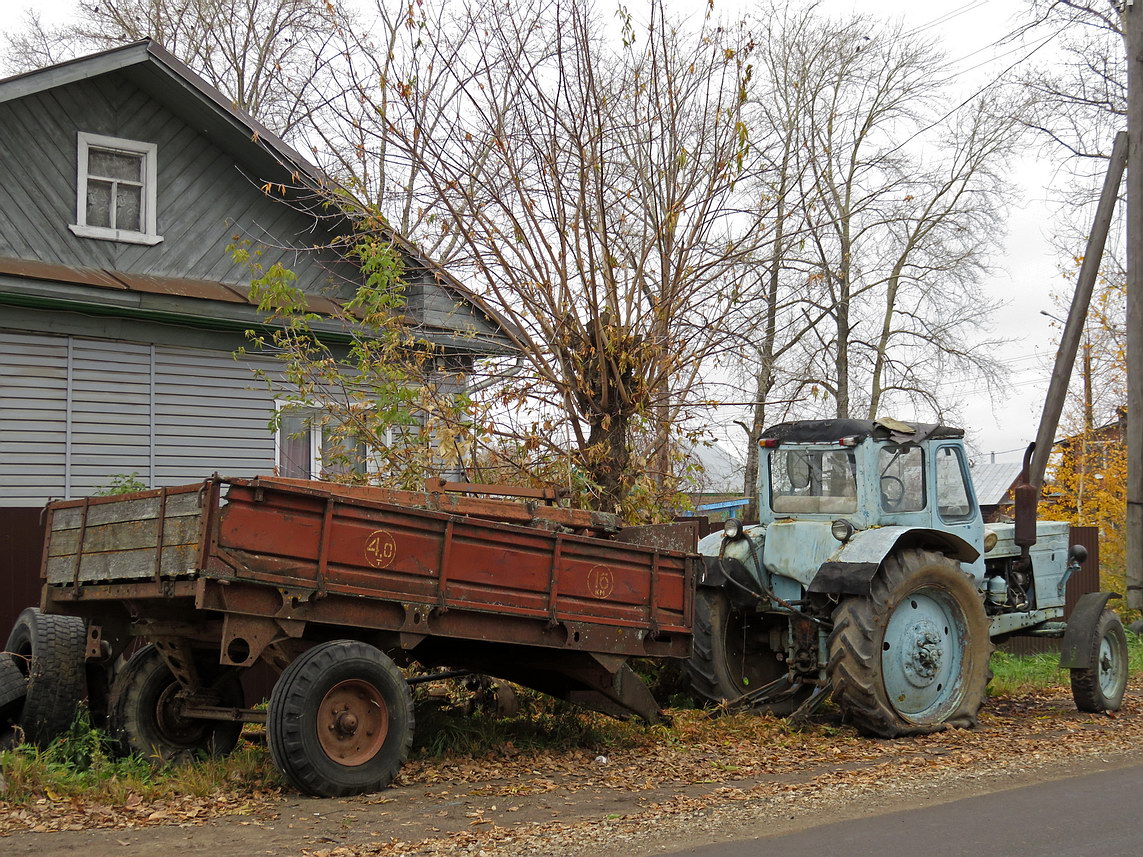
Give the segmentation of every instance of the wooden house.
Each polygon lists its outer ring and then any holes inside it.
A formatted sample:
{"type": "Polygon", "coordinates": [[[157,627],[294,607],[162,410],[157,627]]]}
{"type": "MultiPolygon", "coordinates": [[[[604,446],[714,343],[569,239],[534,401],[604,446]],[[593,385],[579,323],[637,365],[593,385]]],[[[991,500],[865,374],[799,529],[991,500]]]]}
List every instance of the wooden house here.
{"type": "MultiPolygon", "coordinates": [[[[262,319],[247,297],[249,274],[227,251],[238,240],[263,248],[263,261],[292,268],[315,311],[330,310],[356,288],[360,274],[327,246],[351,226],[326,207],[310,206],[286,188],[318,190],[329,182],[318,170],[154,42],[143,41],[0,81],[0,620],[36,598],[13,582],[37,565],[39,512],[49,499],[85,496],[127,474],[151,488],[197,481],[216,471],[233,476],[274,472],[315,477],[320,470],[320,444],[302,443],[302,461],[283,461],[284,450],[297,447],[269,431],[276,399],[252,374],[270,358],[235,359],[234,352],[262,319]]],[[[478,298],[396,235],[405,256],[408,310],[422,338],[437,345],[452,369],[462,373],[476,357],[513,351],[504,325],[478,298]]]]}

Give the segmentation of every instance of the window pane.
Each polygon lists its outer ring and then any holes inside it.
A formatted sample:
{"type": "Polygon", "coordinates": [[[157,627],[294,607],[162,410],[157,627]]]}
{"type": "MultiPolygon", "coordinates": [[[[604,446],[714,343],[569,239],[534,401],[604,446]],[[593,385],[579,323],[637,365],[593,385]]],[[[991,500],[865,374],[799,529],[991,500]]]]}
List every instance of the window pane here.
{"type": "Polygon", "coordinates": [[[351,437],[340,437],[332,427],[322,428],[322,476],[352,473],[359,474],[365,473],[366,448],[363,442],[351,437]]]}
{"type": "Polygon", "coordinates": [[[937,465],[936,470],[938,501],[938,510],[942,519],[948,521],[967,520],[974,517],[975,511],[970,505],[968,492],[965,485],[961,458],[957,449],[953,447],[943,447],[937,450],[937,465]]]}
{"type": "Polygon", "coordinates": [[[310,438],[309,419],[304,415],[287,415],[283,414],[280,421],[279,432],[279,475],[291,478],[310,479],[312,475],[311,470],[310,438]]]}
{"type": "Polygon", "coordinates": [[[87,203],[86,222],[88,226],[103,227],[111,227],[111,209],[112,187],[110,183],[88,179],[87,185],[87,203]]]}
{"type": "Polygon", "coordinates": [[[883,445],[878,452],[879,489],[882,509],[889,512],[908,512],[922,510],[925,506],[925,491],[923,469],[923,455],[920,447],[916,446],[883,445]]]}
{"type": "Polygon", "coordinates": [[[770,459],[772,506],[774,512],[792,514],[830,514],[857,511],[854,455],[851,450],[831,451],[795,448],[781,449],[772,452],[770,459]]]}
{"type": "Polygon", "coordinates": [[[88,170],[89,176],[96,176],[105,178],[138,182],[142,182],[142,170],[143,156],[100,149],[90,148],[88,170]]]}
{"type": "Polygon", "coordinates": [[[115,228],[141,232],[141,204],[142,188],[138,186],[119,184],[116,189],[117,193],[115,224],[115,228]]]}

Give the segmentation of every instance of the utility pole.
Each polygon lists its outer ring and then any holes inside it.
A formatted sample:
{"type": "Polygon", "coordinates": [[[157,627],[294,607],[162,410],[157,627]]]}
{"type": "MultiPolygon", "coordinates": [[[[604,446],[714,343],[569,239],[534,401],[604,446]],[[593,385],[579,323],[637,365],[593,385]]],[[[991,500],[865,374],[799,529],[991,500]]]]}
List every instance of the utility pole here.
{"type": "Polygon", "coordinates": [[[1128,92],[1127,125],[1129,139],[1126,206],[1127,296],[1126,320],[1127,330],[1127,381],[1128,389],[1127,440],[1128,462],[1126,527],[1127,531],[1126,562],[1127,606],[1131,608],[1143,608],[1143,2],[1124,0],[1121,15],[1126,51],[1128,92]]]}

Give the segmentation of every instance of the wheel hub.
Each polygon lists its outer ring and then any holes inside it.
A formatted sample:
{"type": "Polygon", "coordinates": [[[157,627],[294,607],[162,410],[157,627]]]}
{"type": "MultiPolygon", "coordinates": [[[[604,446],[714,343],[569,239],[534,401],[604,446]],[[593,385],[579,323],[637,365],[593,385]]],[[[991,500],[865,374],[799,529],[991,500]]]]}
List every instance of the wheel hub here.
{"type": "Polygon", "coordinates": [[[341,765],[358,766],[366,763],[380,751],[388,732],[388,708],[378,689],[367,681],[352,679],[335,684],[326,694],[318,708],[317,729],[319,742],[327,756],[341,765]]]}
{"type": "Polygon", "coordinates": [[[156,704],[156,724],[161,734],[174,745],[184,747],[194,747],[205,733],[208,727],[206,721],[188,718],[185,713],[187,705],[187,696],[177,681],[173,682],[163,690],[156,704]]]}
{"type": "Polygon", "coordinates": [[[913,645],[904,657],[903,668],[910,683],[917,687],[927,687],[938,675],[944,658],[943,647],[944,642],[939,629],[931,621],[922,621],[914,624],[912,628],[913,645]]]}
{"type": "Polygon", "coordinates": [[[961,670],[963,626],[960,612],[953,599],[942,589],[934,587],[915,591],[901,601],[890,615],[882,645],[882,676],[888,699],[899,714],[906,718],[920,722],[938,719],[955,706],[961,693],[959,675],[961,670]]]}

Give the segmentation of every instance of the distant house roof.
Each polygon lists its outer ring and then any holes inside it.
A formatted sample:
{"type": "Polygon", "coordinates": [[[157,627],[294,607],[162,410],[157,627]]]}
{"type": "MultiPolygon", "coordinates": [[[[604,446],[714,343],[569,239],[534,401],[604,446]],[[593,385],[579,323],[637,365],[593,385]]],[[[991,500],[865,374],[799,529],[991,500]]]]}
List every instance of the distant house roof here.
{"type": "Polygon", "coordinates": [[[998,505],[1004,498],[1015,482],[1022,468],[1022,464],[1018,462],[981,462],[972,466],[972,478],[975,488],[979,505],[984,506],[998,505]]]}
{"type": "Polygon", "coordinates": [[[735,453],[718,444],[696,444],[689,454],[702,467],[702,474],[691,478],[694,492],[707,494],[742,494],[744,465],[735,453]]]}
{"type": "MultiPolygon", "coordinates": [[[[152,39],[143,40],[0,80],[0,104],[112,72],[122,73],[135,85],[182,116],[186,122],[264,181],[272,176],[291,185],[315,194],[308,207],[312,216],[327,223],[327,227],[349,222],[348,214],[320,204],[327,198],[323,193],[339,187],[333,179],[247,113],[237,108],[220,92],[152,39]]],[[[425,255],[405,237],[390,229],[387,235],[416,266],[432,276],[436,283],[476,310],[504,334],[504,340],[492,352],[513,350],[518,339],[516,328],[435,261],[425,255]]],[[[229,301],[214,283],[208,283],[177,295],[229,301]],[[204,289],[212,294],[194,294],[204,289]]],[[[79,279],[64,277],[59,281],[96,285],[86,273],[79,279]]],[[[120,279],[119,274],[112,272],[112,280],[120,279]]]]}

